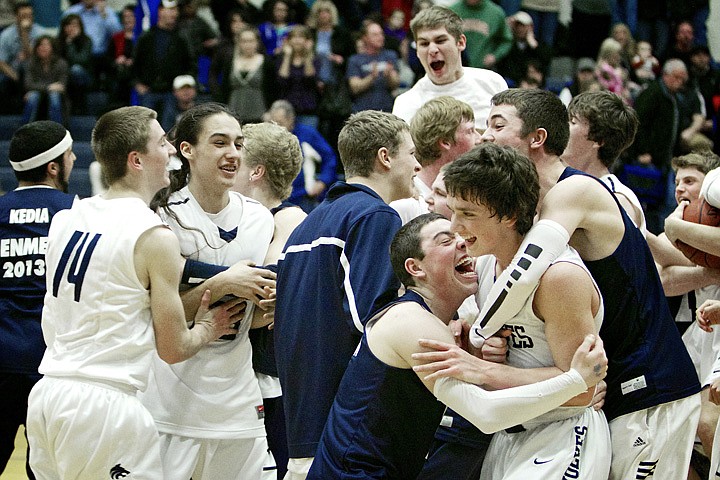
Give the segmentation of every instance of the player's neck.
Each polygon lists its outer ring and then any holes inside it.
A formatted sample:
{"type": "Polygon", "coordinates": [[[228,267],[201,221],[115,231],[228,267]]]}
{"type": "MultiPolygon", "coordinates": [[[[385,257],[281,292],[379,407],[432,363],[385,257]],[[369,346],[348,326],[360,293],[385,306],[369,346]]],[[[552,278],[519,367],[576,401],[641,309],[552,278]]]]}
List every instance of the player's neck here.
{"type": "Polygon", "coordinates": [[[453,318],[464,298],[454,298],[459,296],[454,289],[438,289],[432,288],[424,283],[416,286],[408,287],[408,289],[420,295],[423,299],[432,313],[447,325],[453,318]]]}
{"type": "Polygon", "coordinates": [[[220,191],[213,189],[202,188],[203,186],[194,184],[191,180],[189,185],[189,189],[195,199],[201,207],[206,213],[214,214],[218,213],[228,205],[229,201],[229,189],[224,188],[220,191]]]}
{"type": "Polygon", "coordinates": [[[346,183],[351,184],[359,184],[369,188],[381,197],[384,202],[389,204],[391,202],[399,198],[394,198],[392,185],[389,185],[388,182],[382,180],[371,174],[371,177],[357,176],[346,178],[346,183]]]}

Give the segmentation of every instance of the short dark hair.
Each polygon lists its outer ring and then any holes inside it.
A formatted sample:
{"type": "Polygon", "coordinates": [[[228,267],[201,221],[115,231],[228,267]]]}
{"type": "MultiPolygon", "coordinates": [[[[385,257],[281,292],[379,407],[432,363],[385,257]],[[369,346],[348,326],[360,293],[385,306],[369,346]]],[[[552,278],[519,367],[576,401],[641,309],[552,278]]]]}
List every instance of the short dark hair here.
{"type": "Polygon", "coordinates": [[[414,279],[407,271],[405,267],[405,261],[409,258],[414,258],[420,260],[424,258],[425,254],[422,249],[420,233],[423,227],[437,220],[448,220],[438,213],[428,213],[419,216],[413,219],[403,226],[396,234],[391,242],[390,251],[391,264],[394,272],[401,282],[406,287],[415,285],[414,279]]]}
{"type": "Polygon", "coordinates": [[[540,128],[544,128],[547,132],[547,138],[543,146],[548,154],[561,155],[567,146],[569,135],[569,126],[566,108],[558,96],[551,92],[539,89],[523,89],[513,88],[495,94],[492,98],[492,105],[509,105],[515,107],[518,116],[524,124],[520,135],[525,136],[540,128]]]}
{"type": "Polygon", "coordinates": [[[539,198],[539,177],[532,161],[516,149],[508,146],[500,146],[493,143],[484,143],[462,155],[446,168],[444,180],[449,195],[486,206],[499,219],[516,219],[515,229],[523,236],[532,226],[539,198]]]}
{"type": "Polygon", "coordinates": [[[639,126],[639,122],[636,112],[617,95],[608,91],[582,92],[573,98],[568,106],[568,112],[569,118],[578,117],[587,121],[589,126],[588,139],[601,145],[598,154],[599,158],[608,169],[615,161],[633,142],[639,126]]]}

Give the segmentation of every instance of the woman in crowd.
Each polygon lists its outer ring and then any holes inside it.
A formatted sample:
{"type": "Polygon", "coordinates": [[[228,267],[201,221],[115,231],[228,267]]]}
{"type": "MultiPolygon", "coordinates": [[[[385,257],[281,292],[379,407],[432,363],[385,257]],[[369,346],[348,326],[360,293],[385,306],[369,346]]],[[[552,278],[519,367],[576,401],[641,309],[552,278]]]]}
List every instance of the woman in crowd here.
{"type": "Polygon", "coordinates": [[[92,50],[92,40],[85,34],[82,20],[78,14],[69,14],[61,19],[58,41],[58,50],[69,66],[69,76],[67,88],[68,97],[71,103],[72,111],[76,113],[84,113],[86,108],[86,94],[91,89],[94,82],[94,74],[92,50]]]}
{"type": "Polygon", "coordinates": [[[32,56],[28,59],[24,73],[25,103],[23,114],[23,123],[28,123],[39,119],[39,111],[42,100],[45,99],[47,104],[47,119],[65,124],[64,105],[64,99],[68,77],[68,66],[66,61],[57,55],[55,48],[55,41],[51,36],[43,35],[35,41],[32,56]]]}
{"type": "Polygon", "coordinates": [[[318,128],[318,118],[316,114],[319,97],[316,76],[317,71],[311,33],[309,29],[302,25],[295,25],[291,30],[282,48],[282,52],[276,57],[277,73],[277,82],[279,89],[279,97],[290,102],[295,110],[298,122],[318,128]]]}

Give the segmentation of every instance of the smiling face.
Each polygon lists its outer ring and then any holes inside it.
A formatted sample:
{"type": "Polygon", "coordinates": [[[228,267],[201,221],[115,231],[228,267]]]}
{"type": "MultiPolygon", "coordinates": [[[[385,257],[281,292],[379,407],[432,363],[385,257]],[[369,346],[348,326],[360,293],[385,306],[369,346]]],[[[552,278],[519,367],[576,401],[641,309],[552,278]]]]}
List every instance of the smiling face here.
{"type": "Polygon", "coordinates": [[[420,230],[421,248],[425,256],[418,262],[426,276],[426,281],[448,295],[457,296],[460,302],[477,291],[478,283],[478,277],[474,270],[474,260],[468,254],[464,240],[452,232],[450,221],[443,219],[439,219],[426,225],[420,230]]]}
{"type": "Polygon", "coordinates": [[[426,199],[429,211],[435,213],[442,215],[449,220],[452,216],[452,211],[447,206],[447,196],[448,196],[444,181],[444,175],[441,171],[437,176],[431,187],[432,191],[430,195],[426,199]]]}
{"type": "Polygon", "coordinates": [[[495,254],[506,241],[506,237],[502,233],[501,225],[509,221],[502,220],[489,209],[485,205],[466,200],[461,197],[447,196],[447,206],[452,212],[452,218],[451,229],[464,239],[469,254],[476,257],[482,255],[495,254]]]}
{"type": "Polygon", "coordinates": [[[234,184],[238,167],[243,139],[240,124],[236,119],[225,113],[218,113],[207,117],[204,122],[195,145],[185,142],[180,145],[183,155],[189,162],[191,174],[190,179],[190,186],[193,191],[203,191],[209,194],[225,194],[234,184]]]}
{"type": "Polygon", "coordinates": [[[463,75],[461,57],[461,52],[465,50],[466,44],[465,36],[461,35],[457,40],[450,35],[445,27],[418,30],[416,42],[417,46],[417,56],[432,83],[438,85],[448,84],[455,81],[463,75]]]}
{"type": "Polygon", "coordinates": [[[516,149],[528,157],[530,151],[529,147],[532,135],[530,134],[523,136],[522,132],[524,125],[522,119],[517,115],[517,110],[514,106],[506,105],[494,105],[491,110],[488,119],[488,124],[486,129],[482,136],[482,141],[494,143],[503,146],[510,146],[516,149]]]}

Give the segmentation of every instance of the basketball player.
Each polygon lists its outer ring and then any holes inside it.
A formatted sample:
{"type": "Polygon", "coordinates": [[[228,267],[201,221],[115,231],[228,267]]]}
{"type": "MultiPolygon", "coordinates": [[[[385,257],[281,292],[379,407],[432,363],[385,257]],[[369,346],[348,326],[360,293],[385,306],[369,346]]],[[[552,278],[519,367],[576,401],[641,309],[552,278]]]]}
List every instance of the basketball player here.
{"type": "Polygon", "coordinates": [[[369,110],[352,115],[339,134],[338,146],[347,181],[334,184],[327,197],[292,233],[279,259],[275,327],[276,356],[285,403],[289,451],[288,478],[304,478],[311,464],[328,414],[344,371],[361,337],[364,325],[372,313],[396,297],[400,285],[392,271],[389,258],[389,246],[393,236],[401,226],[400,216],[386,203],[411,196],[414,177],[421,169],[414,155],[414,147],[407,123],[392,114],[369,110]]]}
{"type": "MultiPolygon", "coordinates": [[[[0,421],[0,471],[3,471],[13,451],[16,434],[20,425],[26,422],[28,394],[40,377],[37,371],[45,349],[41,327],[41,314],[45,290],[45,255],[50,222],[56,213],[71,207],[74,197],[66,193],[75,156],[72,150],[72,139],[68,131],[60,124],[50,121],[39,121],[24,125],[15,132],[10,142],[9,157],[10,164],[18,181],[18,187],[0,197],[0,257],[4,272],[0,280],[0,383],[4,392],[0,405],[3,415],[0,421]]],[[[26,468],[29,478],[34,478],[28,464],[26,468]]]]}
{"type": "MultiPolygon", "coordinates": [[[[438,214],[425,214],[409,222],[396,235],[390,248],[393,267],[407,289],[404,295],[386,306],[368,322],[358,350],[351,360],[338,391],[308,478],[325,480],[348,478],[404,479],[416,477],[423,464],[428,445],[442,413],[443,406],[436,398],[460,412],[484,430],[491,432],[544,413],[599,381],[604,374],[602,342],[594,336],[588,336],[573,358],[572,370],[540,383],[511,389],[488,392],[475,385],[451,379],[428,380],[411,368],[418,363],[412,356],[419,350],[417,341],[421,338],[452,342],[452,334],[447,325],[462,301],[477,290],[477,278],[463,241],[450,231],[450,222],[438,214]],[[597,372],[583,369],[587,367],[597,368],[597,372]],[[583,380],[577,378],[578,371],[582,372],[583,380]]],[[[488,364],[490,369],[498,364],[488,364]]]]}
{"type": "MultiPolygon", "coordinates": [[[[508,321],[524,303],[548,265],[563,251],[568,241],[579,253],[599,287],[605,303],[605,315],[600,334],[606,345],[609,361],[607,398],[604,406],[612,437],[611,479],[630,478],[652,471],[666,478],[679,478],[686,474],[700,409],[698,378],[672,320],[650,252],[642,235],[608,189],[596,179],[566,166],[559,158],[567,145],[569,130],[565,108],[556,96],[547,91],[512,89],[495,95],[483,140],[517,148],[531,159],[537,168],[541,187],[540,220],[526,236],[517,256],[498,278],[471,332],[471,340],[480,345],[483,337],[508,321]]],[[[468,237],[468,249],[477,239],[468,237]]]]}
{"type": "Polygon", "coordinates": [[[210,294],[205,292],[192,329],[188,329],[178,288],[183,262],[176,237],[147,206],[155,192],[168,184],[167,164],[174,149],[167,141],[153,111],[143,107],[127,107],[105,113],[97,122],[92,135],[93,152],[101,164],[110,189],[103,195],[76,201],[71,209],[55,214],[48,237],[47,264],[47,291],[42,316],[43,333],[47,348],[39,369],[44,376],[30,393],[27,424],[31,466],[38,479],[91,479],[128,477],[146,479],[166,478],[162,471],[158,433],[150,415],[136,397],[137,391],[146,388],[150,363],[155,351],[163,361],[174,363],[187,360],[209,342],[225,334],[235,333],[231,325],[239,308],[231,302],[208,313],[210,294]]]}
{"type": "MultiPolygon", "coordinates": [[[[216,479],[241,479],[259,478],[267,461],[267,444],[263,421],[263,404],[258,382],[253,372],[249,336],[253,308],[249,305],[235,335],[209,344],[190,360],[177,365],[167,365],[154,358],[148,390],[141,395],[143,403],[151,413],[160,432],[164,470],[173,478],[216,479]]],[[[244,288],[231,292],[241,299],[254,301],[255,292],[273,286],[272,274],[265,270],[249,268],[246,263],[262,264],[273,232],[272,214],[258,202],[231,191],[235,182],[243,140],[241,127],[235,116],[223,104],[205,103],[194,107],[182,114],[175,127],[173,138],[182,167],[172,173],[170,185],[158,193],[152,204],[178,237],[182,255],[189,259],[222,266],[234,266],[207,280],[219,283],[224,279],[234,285],[246,283],[244,288]]],[[[212,297],[213,302],[222,299],[222,294],[212,297]]]]}
{"type": "MultiPolygon", "coordinates": [[[[262,265],[276,269],[277,261],[290,234],[307,216],[301,208],[286,200],[292,189],[292,184],[302,167],[303,157],[298,138],[283,127],[269,123],[243,125],[244,147],[240,153],[240,164],[233,189],[260,202],[273,213],[274,227],[273,237],[262,265]]],[[[287,441],[282,394],[275,359],[274,331],[271,324],[257,317],[271,314],[256,308],[254,321],[259,324],[249,332],[253,351],[253,364],[263,397],[264,411],[264,421],[269,447],[276,463],[278,480],[282,479],[286,473],[288,460],[287,441]]]]}

